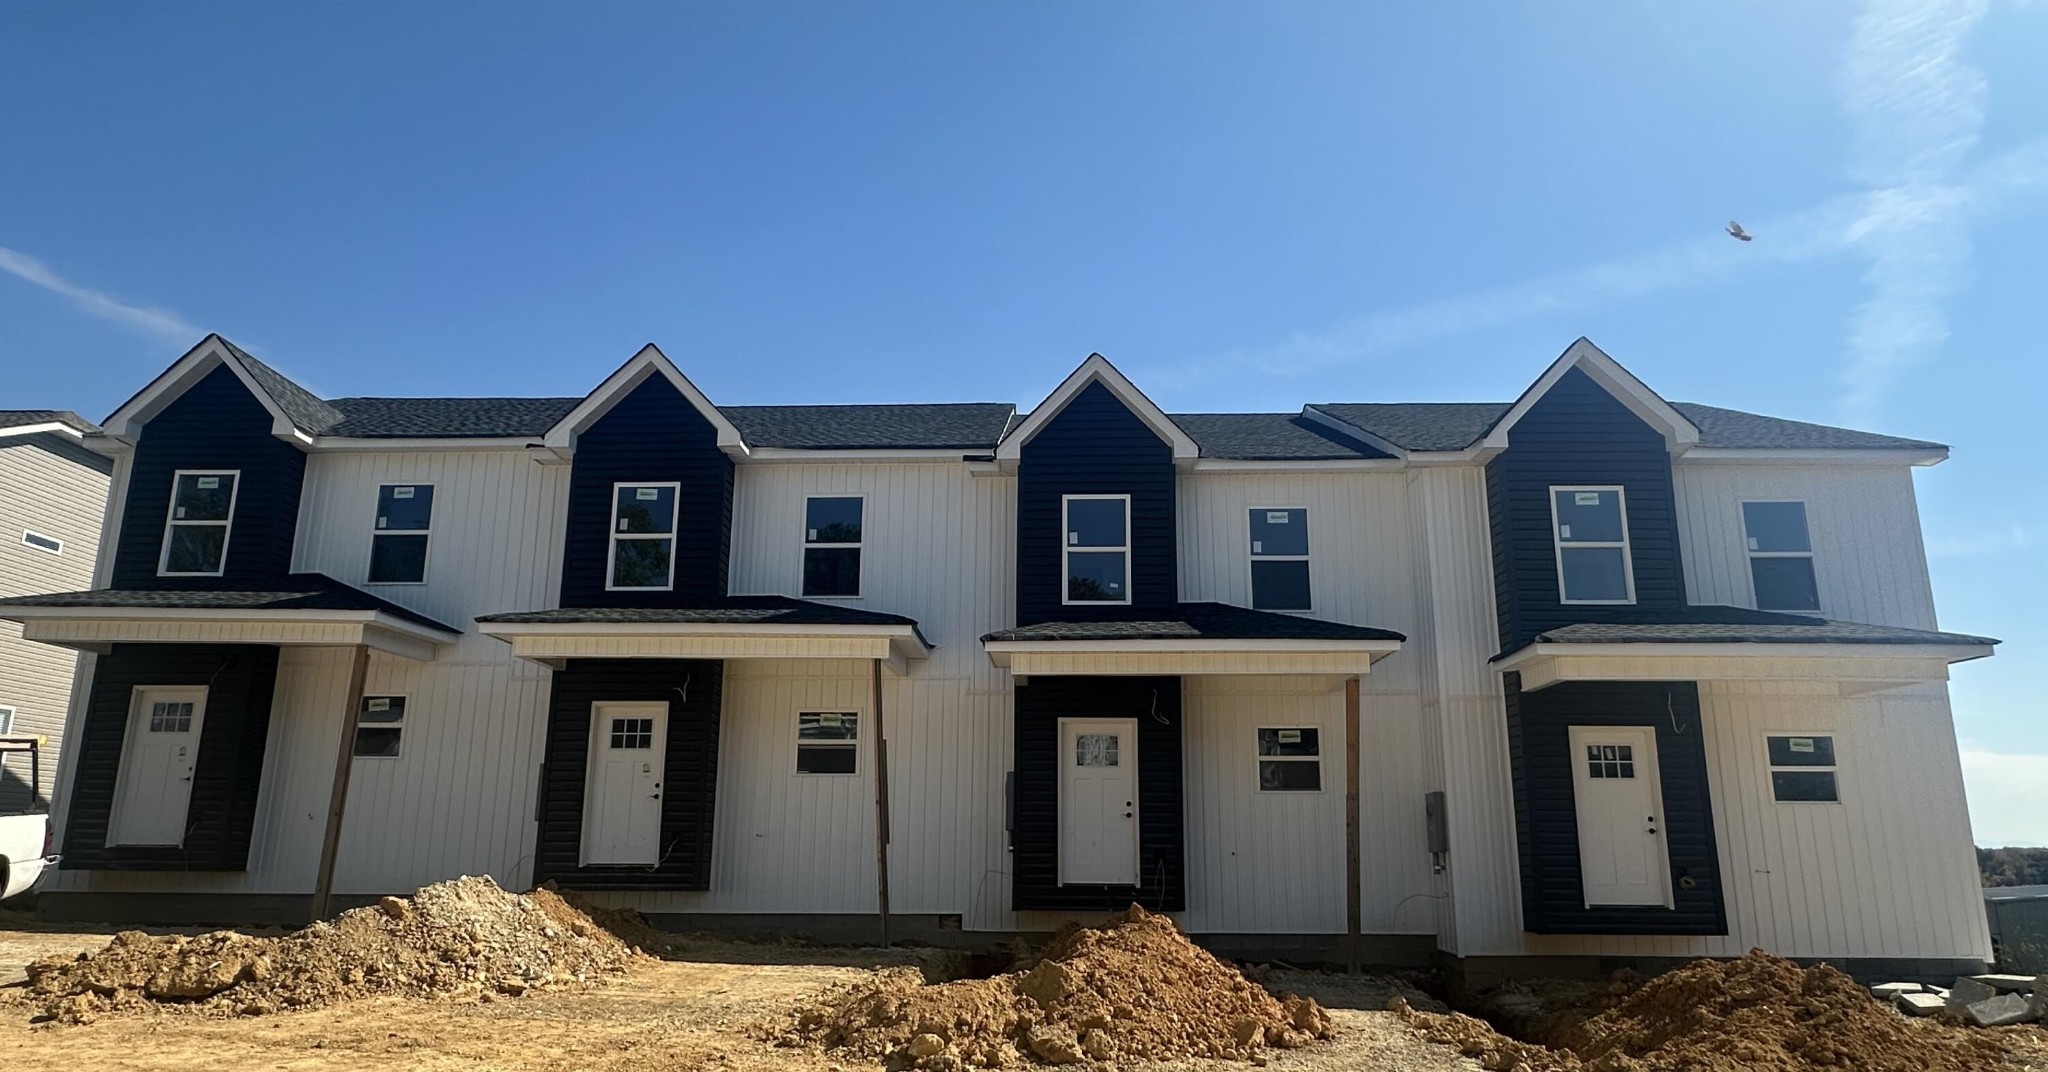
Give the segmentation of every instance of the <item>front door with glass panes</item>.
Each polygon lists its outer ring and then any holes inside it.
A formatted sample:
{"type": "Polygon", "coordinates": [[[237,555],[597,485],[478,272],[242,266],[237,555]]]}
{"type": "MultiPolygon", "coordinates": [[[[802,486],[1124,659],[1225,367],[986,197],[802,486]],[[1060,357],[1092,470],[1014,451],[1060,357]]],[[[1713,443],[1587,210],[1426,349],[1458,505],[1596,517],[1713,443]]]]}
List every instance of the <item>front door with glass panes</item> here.
{"type": "Polygon", "coordinates": [[[1591,906],[1669,905],[1670,885],[1654,729],[1640,726],[1599,727],[1577,726],[1569,728],[1570,759],[1574,766],[1574,788],[1584,903],[1591,906]]]}
{"type": "Polygon", "coordinates": [[[1061,719],[1060,726],[1061,771],[1059,881],[1063,884],[1137,885],[1138,879],[1137,765],[1137,724],[1135,719],[1061,719]]]}
{"type": "Polygon", "coordinates": [[[118,776],[118,790],[107,839],[108,845],[175,846],[183,844],[208,691],[202,687],[144,687],[134,690],[118,776]]]}
{"type": "Polygon", "coordinates": [[[662,782],[669,708],[666,702],[594,703],[585,794],[581,862],[587,866],[655,866],[661,857],[662,782]]]}

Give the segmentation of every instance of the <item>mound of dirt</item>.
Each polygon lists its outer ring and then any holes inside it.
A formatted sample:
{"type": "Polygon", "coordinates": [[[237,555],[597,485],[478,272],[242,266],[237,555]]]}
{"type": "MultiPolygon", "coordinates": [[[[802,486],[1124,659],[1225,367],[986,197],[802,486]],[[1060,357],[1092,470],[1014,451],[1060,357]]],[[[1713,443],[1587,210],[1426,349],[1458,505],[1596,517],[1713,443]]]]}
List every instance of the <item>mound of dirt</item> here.
{"type": "Polygon", "coordinates": [[[1701,960],[1642,982],[1625,972],[1595,1007],[1552,1017],[1540,1032],[1550,1047],[1509,1039],[1474,1017],[1399,1010],[1428,1039],[1456,1046],[1488,1069],[1542,1072],[1813,1072],[1855,1069],[1864,1072],[1984,1072],[2013,1066],[2005,1036],[1930,1020],[1909,1020],[1878,1000],[1848,976],[1825,964],[1809,968],[1754,950],[1743,958],[1725,961],[1701,960]]]}
{"type": "Polygon", "coordinates": [[[1101,928],[1065,927],[1029,970],[929,985],[918,968],[887,969],[860,983],[829,989],[767,1034],[784,1045],[810,1045],[886,1062],[893,1069],[948,1070],[964,1066],[1002,1068],[1029,1062],[1116,1064],[1188,1057],[1249,1058],[1263,1047],[1296,1048],[1334,1034],[1329,1017],[1314,1001],[1289,995],[1277,1000],[1234,968],[1191,943],[1170,919],[1134,906],[1101,928]]]}
{"type": "Polygon", "coordinates": [[[546,987],[577,984],[626,970],[638,955],[621,940],[548,889],[521,895],[503,891],[488,877],[465,877],[422,888],[410,898],[392,897],[281,937],[252,937],[225,930],[194,937],[118,933],[103,950],[29,964],[27,995],[43,1014],[61,1022],[86,1022],[108,1011],[159,1009],[218,1015],[254,1015],[323,1005],[370,994],[452,995],[517,994],[546,987]]]}

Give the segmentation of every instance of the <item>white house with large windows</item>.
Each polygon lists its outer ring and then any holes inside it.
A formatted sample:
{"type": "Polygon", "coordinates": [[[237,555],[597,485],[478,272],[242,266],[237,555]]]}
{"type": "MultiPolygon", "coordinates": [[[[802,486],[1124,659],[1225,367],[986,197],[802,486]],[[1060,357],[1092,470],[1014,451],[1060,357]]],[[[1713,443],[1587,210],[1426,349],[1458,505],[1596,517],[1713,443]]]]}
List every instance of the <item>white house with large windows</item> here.
{"type": "Polygon", "coordinates": [[[77,591],[0,600],[31,642],[85,654],[59,790],[63,869],[42,901],[50,916],[160,920],[295,919],[465,872],[578,888],[671,925],[983,943],[1142,902],[1221,949],[1495,971],[1559,957],[1640,962],[1768,949],[1887,971],[1952,972],[1989,956],[1946,686],[1951,665],[1991,654],[1995,641],[1937,628],[1911,473],[1947,458],[1942,445],[1665,400],[1586,340],[1573,344],[1511,403],[1315,403],[1291,413],[1167,414],[1097,355],[1026,413],[1009,404],[716,406],[651,345],[579,398],[321,398],[216,336],[200,342],[84,440],[113,461],[114,500],[97,575],[77,591]]]}

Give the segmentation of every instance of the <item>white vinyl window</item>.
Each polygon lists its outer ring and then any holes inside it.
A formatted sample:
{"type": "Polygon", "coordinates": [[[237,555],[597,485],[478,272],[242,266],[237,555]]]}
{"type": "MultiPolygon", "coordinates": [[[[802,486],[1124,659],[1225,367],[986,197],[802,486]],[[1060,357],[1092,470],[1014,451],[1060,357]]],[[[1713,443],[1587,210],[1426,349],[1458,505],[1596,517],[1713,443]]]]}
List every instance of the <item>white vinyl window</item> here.
{"type": "Polygon", "coordinates": [[[372,541],[371,557],[367,580],[374,584],[420,584],[425,582],[435,486],[430,484],[380,485],[372,541]]]}
{"type": "Polygon", "coordinates": [[[159,576],[220,576],[223,572],[239,482],[239,471],[175,471],[159,568],[159,576]]]}
{"type": "Polygon", "coordinates": [[[679,482],[659,483],[621,483],[615,485],[610,527],[610,550],[607,568],[607,589],[617,591],[666,590],[672,587],[679,490],[679,482]]]}
{"type": "Polygon", "coordinates": [[[1805,504],[1800,501],[1746,501],[1741,504],[1755,606],[1761,610],[1815,612],[1820,610],[1813,552],[1809,535],[1805,504]]]}
{"type": "Polygon", "coordinates": [[[1281,611],[1307,611],[1312,609],[1308,528],[1305,508],[1252,508],[1249,513],[1250,565],[1252,604],[1253,609],[1281,611]]]}
{"type": "Polygon", "coordinates": [[[16,713],[17,709],[11,706],[0,706],[0,735],[5,735],[13,733],[16,713]]]}
{"type": "Polygon", "coordinates": [[[407,706],[407,696],[363,696],[355,728],[354,756],[364,758],[399,758],[407,706]]]}
{"type": "Polygon", "coordinates": [[[1836,803],[1840,802],[1837,761],[1833,736],[1824,734],[1767,734],[1765,741],[1773,801],[1784,803],[1836,803]]]}
{"type": "Polygon", "coordinates": [[[63,543],[60,539],[30,530],[24,530],[22,538],[22,545],[58,555],[62,555],[63,543]]]}
{"type": "Polygon", "coordinates": [[[803,550],[802,594],[807,597],[859,597],[861,593],[861,574],[863,543],[864,498],[859,496],[812,496],[805,499],[805,536],[803,550]]]}
{"type": "Polygon", "coordinates": [[[1260,792],[1312,792],[1321,790],[1320,730],[1314,727],[1259,727],[1256,732],[1258,763],[1258,788],[1260,792]]]}
{"type": "Polygon", "coordinates": [[[1619,486],[1552,486],[1550,490],[1553,531],[1561,599],[1565,604],[1629,604],[1635,601],[1624,489],[1619,486]]]}
{"type": "Polygon", "coordinates": [[[849,775],[858,773],[858,730],[860,714],[848,711],[808,711],[797,714],[796,772],[800,774],[833,775],[849,775]]]}
{"type": "Polygon", "coordinates": [[[1063,604],[1130,604],[1130,496],[1126,494],[1108,495],[1063,495],[1063,557],[1065,584],[1063,604]]]}

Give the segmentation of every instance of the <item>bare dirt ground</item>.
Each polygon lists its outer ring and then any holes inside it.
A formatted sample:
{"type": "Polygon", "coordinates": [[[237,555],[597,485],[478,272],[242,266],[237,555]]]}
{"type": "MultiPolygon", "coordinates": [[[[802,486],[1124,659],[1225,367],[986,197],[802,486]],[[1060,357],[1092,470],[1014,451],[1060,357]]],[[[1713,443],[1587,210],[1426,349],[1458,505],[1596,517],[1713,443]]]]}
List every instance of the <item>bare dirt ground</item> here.
{"type": "MultiPolygon", "coordinates": [[[[0,1067],[90,1072],[106,1069],[248,1070],[273,1069],[307,1072],[332,1069],[537,1070],[601,1068],[629,1072],[706,1069],[785,1069],[860,1072],[880,1065],[757,1041],[756,1026],[784,1017],[823,987],[857,981],[879,966],[934,964],[940,953],[912,950],[853,950],[684,938],[656,961],[590,988],[548,991],[492,1000],[374,997],[311,1010],[237,1019],[144,1012],[110,1016],[82,1025],[29,1023],[33,1009],[15,999],[29,961],[102,947],[109,932],[47,929],[19,919],[1,920],[0,954],[0,1067]]],[[[1448,1048],[1423,1042],[1384,1006],[1393,992],[1387,981],[1277,970],[1263,981],[1272,989],[1311,995],[1328,1008],[1341,1033],[1334,1041],[1269,1055],[1271,1068],[1292,1072],[1469,1072],[1479,1067],[1448,1048]]],[[[1196,1060],[1142,1067],[1207,1072],[1249,1069],[1243,1062],[1196,1060]]]]}

